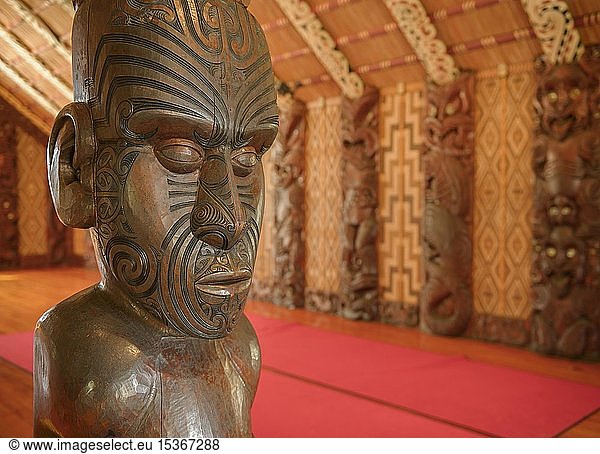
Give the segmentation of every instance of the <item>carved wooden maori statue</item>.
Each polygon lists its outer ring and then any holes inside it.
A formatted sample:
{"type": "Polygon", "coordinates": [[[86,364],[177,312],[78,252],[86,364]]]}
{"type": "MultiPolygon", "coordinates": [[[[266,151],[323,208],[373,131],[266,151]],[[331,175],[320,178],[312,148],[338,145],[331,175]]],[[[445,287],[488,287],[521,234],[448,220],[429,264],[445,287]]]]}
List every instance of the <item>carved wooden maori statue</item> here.
{"type": "Polygon", "coordinates": [[[425,281],[421,299],[421,313],[422,323],[436,334],[449,335],[459,335],[465,330],[471,318],[472,308],[471,278],[472,250],[471,232],[472,228],[473,139],[474,119],[474,77],[468,73],[463,73],[454,82],[441,86],[428,83],[423,162],[425,177],[425,202],[423,226],[425,265],[425,281]]]}
{"type": "Polygon", "coordinates": [[[533,293],[532,336],[533,348],[541,352],[572,357],[600,357],[600,82],[600,47],[590,47],[577,64],[546,65],[542,59],[538,61],[539,78],[536,99],[538,118],[537,137],[534,152],[534,168],[536,176],[533,233],[533,293]]]}
{"type": "Polygon", "coordinates": [[[64,301],[41,317],[35,333],[34,432],[36,436],[216,437],[251,436],[250,411],[259,375],[260,353],[256,335],[243,311],[252,276],[263,210],[264,182],[261,157],[276,138],[278,118],[272,68],[264,33],[241,1],[228,0],[78,0],[73,29],[73,50],[75,101],[59,113],[48,144],[48,163],[53,200],[62,222],[75,228],[90,228],[103,280],[64,301]]]}
{"type": "Polygon", "coordinates": [[[17,205],[18,201],[17,188],[16,140],[15,139],[16,133],[14,125],[7,119],[7,113],[3,112],[4,108],[0,105],[0,120],[3,122],[0,125],[0,146],[2,149],[0,153],[0,269],[17,267],[19,258],[18,249],[18,216],[17,205]]]}
{"type": "Polygon", "coordinates": [[[275,243],[274,248],[275,262],[273,303],[290,308],[304,307],[304,271],[305,255],[304,232],[304,172],[306,120],[305,116],[306,110],[305,105],[288,93],[280,95],[280,121],[279,146],[273,148],[275,199],[275,243]]]}
{"type": "Polygon", "coordinates": [[[377,204],[378,106],[379,99],[378,90],[368,89],[360,99],[353,101],[345,98],[342,107],[342,180],[343,198],[342,217],[343,221],[342,248],[341,296],[342,302],[339,309],[342,316],[352,319],[372,319],[376,317],[378,304],[377,221],[376,214],[377,204]]]}

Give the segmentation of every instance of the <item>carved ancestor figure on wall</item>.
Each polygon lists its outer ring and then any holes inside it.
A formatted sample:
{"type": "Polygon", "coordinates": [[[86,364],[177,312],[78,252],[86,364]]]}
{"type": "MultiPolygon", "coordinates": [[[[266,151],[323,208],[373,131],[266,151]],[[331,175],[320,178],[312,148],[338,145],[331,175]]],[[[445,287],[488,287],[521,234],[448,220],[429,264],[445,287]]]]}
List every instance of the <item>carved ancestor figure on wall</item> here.
{"type": "Polygon", "coordinates": [[[345,98],[342,107],[342,173],[343,197],[342,216],[343,222],[342,245],[341,301],[340,315],[352,319],[372,319],[377,316],[378,306],[377,222],[376,217],[377,204],[378,138],[378,107],[379,99],[378,90],[368,88],[362,97],[354,101],[345,98]]]}
{"type": "Polygon", "coordinates": [[[280,118],[279,144],[272,151],[275,198],[275,239],[274,250],[275,262],[273,303],[289,308],[304,307],[304,269],[305,255],[304,232],[304,173],[306,120],[305,116],[306,110],[304,103],[293,98],[292,93],[283,93],[279,96],[280,118]]]}
{"type": "Polygon", "coordinates": [[[35,333],[34,430],[36,436],[218,437],[251,436],[250,411],[258,380],[260,356],[256,335],[243,311],[252,276],[263,211],[264,181],[261,158],[276,137],[278,118],[272,68],[264,34],[241,0],[78,0],[72,33],[75,100],[58,115],[48,146],[48,164],[53,200],[62,222],[73,227],[91,229],[102,281],[64,301],[41,317],[35,333]]]}
{"type": "Polygon", "coordinates": [[[600,357],[600,117],[600,47],[589,47],[578,63],[547,66],[541,58],[538,62],[539,78],[536,99],[538,119],[537,137],[534,152],[534,169],[536,174],[533,236],[533,291],[532,336],[533,348],[539,351],[574,357],[583,356],[600,357]]]}
{"type": "Polygon", "coordinates": [[[428,83],[425,125],[425,144],[423,158],[425,185],[425,203],[423,225],[425,264],[425,281],[421,299],[421,311],[422,321],[433,333],[447,335],[459,335],[466,329],[471,317],[472,309],[471,277],[472,253],[471,231],[472,227],[472,199],[474,128],[474,77],[468,73],[463,73],[454,81],[442,86],[428,83]]]}

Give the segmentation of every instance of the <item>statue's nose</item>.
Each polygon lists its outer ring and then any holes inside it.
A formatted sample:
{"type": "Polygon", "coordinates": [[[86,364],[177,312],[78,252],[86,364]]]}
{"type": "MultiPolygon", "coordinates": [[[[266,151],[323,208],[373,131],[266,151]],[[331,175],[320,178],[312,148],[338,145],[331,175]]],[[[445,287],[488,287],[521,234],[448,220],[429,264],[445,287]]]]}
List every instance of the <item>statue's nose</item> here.
{"type": "Polygon", "coordinates": [[[207,153],[206,159],[200,171],[199,178],[199,187],[194,207],[192,211],[190,220],[192,233],[199,239],[214,247],[227,250],[232,248],[236,244],[243,234],[248,222],[246,213],[241,203],[230,160],[227,151],[207,153]]]}

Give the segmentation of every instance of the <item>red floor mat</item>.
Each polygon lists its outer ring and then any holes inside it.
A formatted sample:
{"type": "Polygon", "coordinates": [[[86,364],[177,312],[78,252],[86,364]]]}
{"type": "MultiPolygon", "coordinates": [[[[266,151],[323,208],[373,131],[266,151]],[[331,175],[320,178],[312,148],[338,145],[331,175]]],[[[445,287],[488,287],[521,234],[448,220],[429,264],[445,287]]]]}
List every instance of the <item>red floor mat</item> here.
{"type": "MultiPolygon", "coordinates": [[[[600,388],[471,361],[458,356],[441,355],[328,332],[293,323],[289,323],[250,314],[250,318],[258,333],[263,353],[263,364],[268,368],[263,371],[254,409],[254,431],[257,436],[376,436],[448,437],[477,435],[457,426],[471,427],[481,432],[512,437],[538,437],[555,435],[600,407],[600,388]],[[393,407],[394,405],[412,410],[407,412],[393,407]],[[432,416],[438,420],[428,419],[418,414],[432,416]],[[281,374],[268,369],[281,370],[281,374]]],[[[17,333],[0,336],[0,356],[28,370],[32,369],[32,333],[17,333]]]]}
{"type": "Polygon", "coordinates": [[[475,437],[475,433],[379,404],[277,374],[263,369],[257,394],[252,411],[253,433],[258,437],[438,437],[475,437]]]}
{"type": "Polygon", "coordinates": [[[29,371],[33,371],[33,336],[31,332],[25,333],[15,333],[0,335],[0,357],[5,359],[22,368],[29,371]]]}
{"type": "Polygon", "coordinates": [[[304,378],[411,409],[488,433],[508,437],[545,437],[555,435],[600,408],[600,388],[468,360],[458,356],[440,355],[324,331],[297,324],[282,330],[260,336],[264,365],[304,378]]]}

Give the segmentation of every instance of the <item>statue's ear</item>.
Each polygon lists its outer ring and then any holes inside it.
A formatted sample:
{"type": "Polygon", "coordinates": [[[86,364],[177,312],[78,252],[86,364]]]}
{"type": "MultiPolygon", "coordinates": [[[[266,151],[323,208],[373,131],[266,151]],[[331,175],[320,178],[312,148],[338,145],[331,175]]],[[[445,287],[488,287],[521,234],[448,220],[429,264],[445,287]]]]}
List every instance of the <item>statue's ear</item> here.
{"type": "Polygon", "coordinates": [[[52,198],[59,218],[65,225],[76,228],[89,228],[95,226],[95,215],[93,191],[94,183],[93,161],[96,149],[96,145],[90,109],[85,103],[76,102],[68,105],[60,111],[56,119],[51,132],[47,148],[47,156],[48,176],[52,198]]]}

